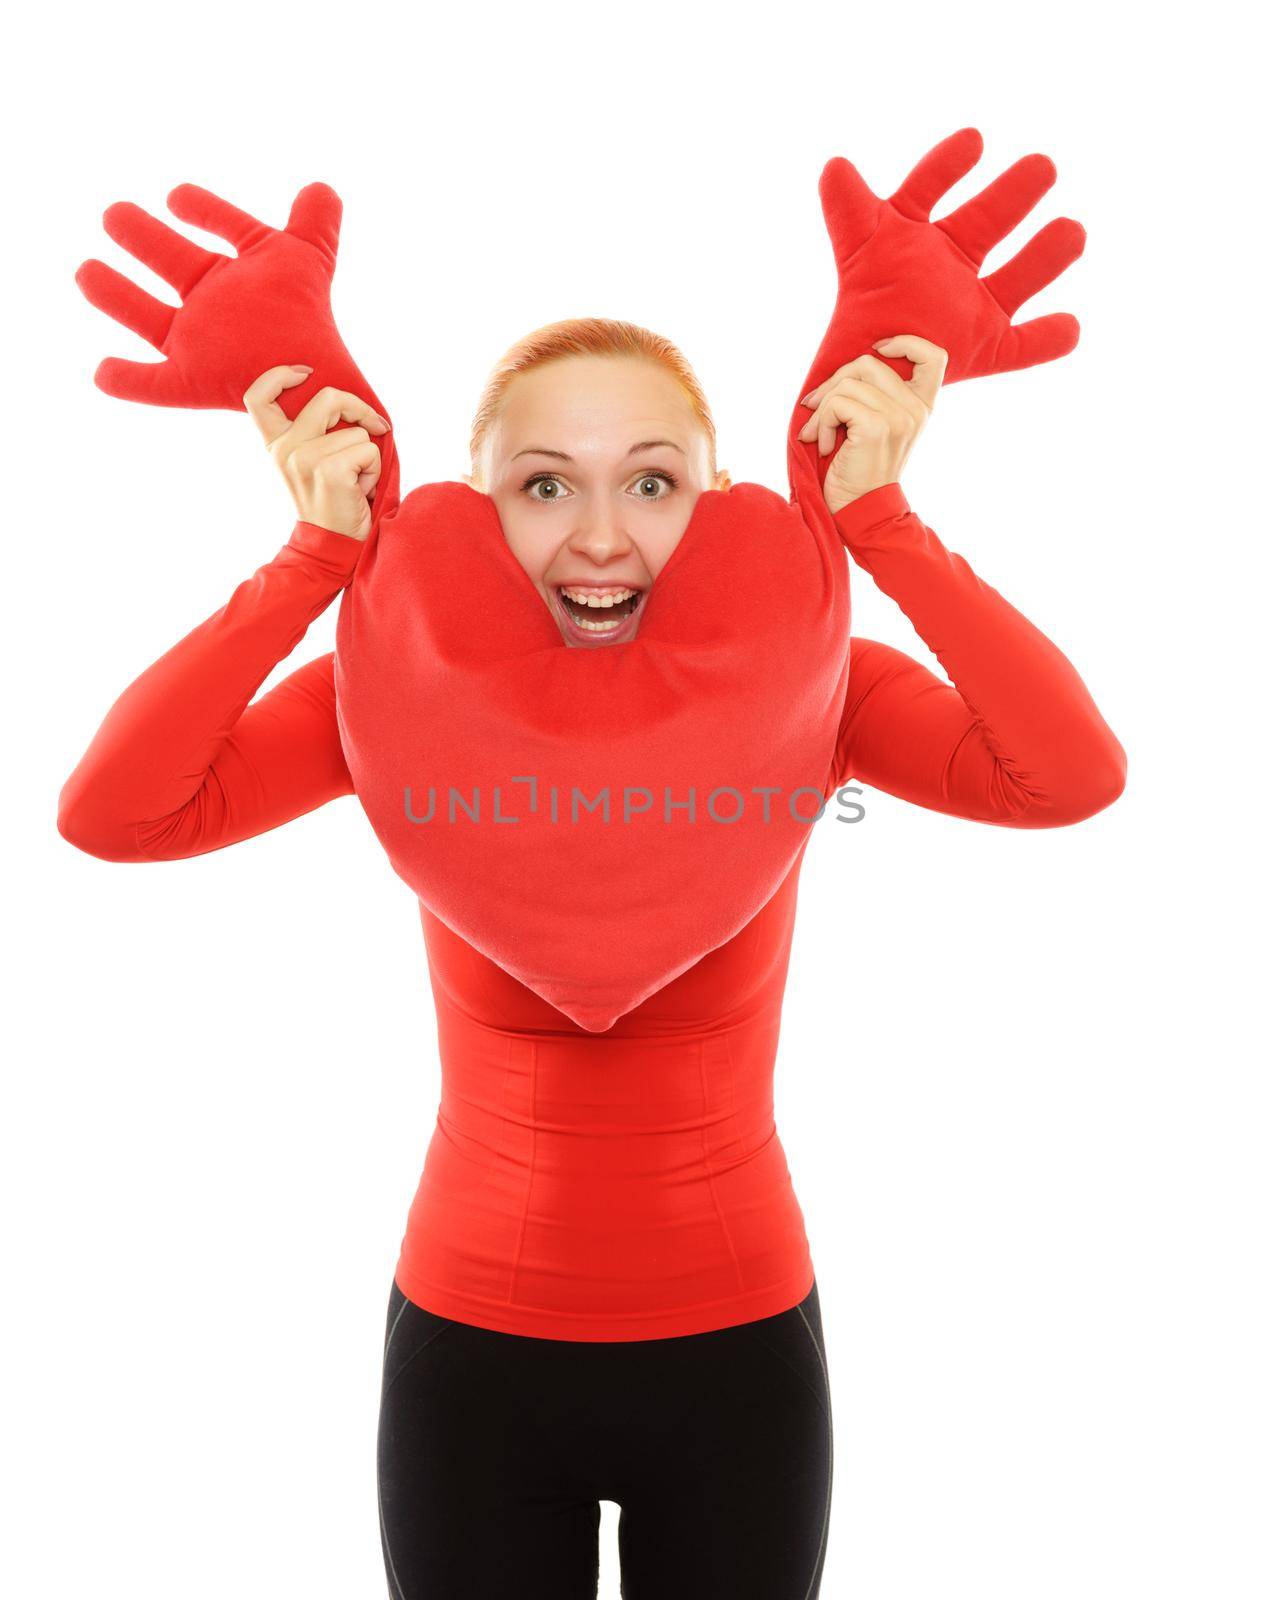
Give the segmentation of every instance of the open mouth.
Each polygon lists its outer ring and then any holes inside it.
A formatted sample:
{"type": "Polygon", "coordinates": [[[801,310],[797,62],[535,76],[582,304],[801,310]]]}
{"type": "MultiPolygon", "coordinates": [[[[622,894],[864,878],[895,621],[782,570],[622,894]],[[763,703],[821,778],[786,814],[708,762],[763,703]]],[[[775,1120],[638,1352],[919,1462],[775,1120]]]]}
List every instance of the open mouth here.
{"type": "Polygon", "coordinates": [[[573,628],[584,637],[610,637],[621,632],[636,613],[643,599],[643,591],[632,586],[600,586],[560,585],[556,590],[562,609],[573,628]]]}

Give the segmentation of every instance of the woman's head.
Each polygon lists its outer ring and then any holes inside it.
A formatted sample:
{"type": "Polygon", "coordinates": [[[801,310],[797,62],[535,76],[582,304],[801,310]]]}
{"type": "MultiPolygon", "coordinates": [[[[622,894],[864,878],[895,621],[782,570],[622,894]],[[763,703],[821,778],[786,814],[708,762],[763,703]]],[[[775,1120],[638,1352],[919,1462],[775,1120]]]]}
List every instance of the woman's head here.
{"type": "Polygon", "coordinates": [[[625,642],[634,636],[649,589],[681,538],[702,491],[730,487],[728,474],[715,471],[715,428],[706,400],[687,361],[668,340],[630,323],[592,318],[551,323],[513,346],[496,365],[476,413],[470,446],[472,470],[465,481],[494,500],[508,545],[547,603],[566,642],[583,648],[625,642]]]}

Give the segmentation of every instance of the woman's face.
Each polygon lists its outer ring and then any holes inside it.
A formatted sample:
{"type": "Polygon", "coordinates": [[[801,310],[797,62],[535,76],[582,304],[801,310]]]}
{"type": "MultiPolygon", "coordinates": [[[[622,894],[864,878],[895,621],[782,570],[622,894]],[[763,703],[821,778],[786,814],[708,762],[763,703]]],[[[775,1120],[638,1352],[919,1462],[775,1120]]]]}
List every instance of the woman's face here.
{"type": "Polygon", "coordinates": [[[677,381],[653,360],[637,357],[580,355],[553,361],[513,378],[500,411],[484,437],[479,476],[496,507],[510,549],[545,600],[567,645],[595,649],[633,639],[654,581],[683,536],[700,493],[711,486],[708,438],[677,381]]]}

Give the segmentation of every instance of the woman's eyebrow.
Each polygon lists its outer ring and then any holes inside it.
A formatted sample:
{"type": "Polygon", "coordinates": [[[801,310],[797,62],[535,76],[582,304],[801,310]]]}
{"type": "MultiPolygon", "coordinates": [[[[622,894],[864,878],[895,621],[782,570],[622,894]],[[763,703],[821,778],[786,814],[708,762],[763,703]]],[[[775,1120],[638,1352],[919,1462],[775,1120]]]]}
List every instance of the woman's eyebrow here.
{"type": "MultiPolygon", "coordinates": [[[[628,449],[627,456],[649,449],[664,447],[675,449],[682,455],[687,453],[673,441],[665,439],[642,441],[628,449]]],[[[543,447],[529,447],[515,453],[511,459],[517,459],[520,455],[538,454],[569,462],[573,461],[573,457],[563,452],[543,447]]]]}
{"type": "Polygon", "coordinates": [[[631,447],[627,452],[628,456],[645,450],[662,447],[675,449],[682,455],[687,453],[673,441],[666,439],[658,439],[642,442],[631,447]]]}

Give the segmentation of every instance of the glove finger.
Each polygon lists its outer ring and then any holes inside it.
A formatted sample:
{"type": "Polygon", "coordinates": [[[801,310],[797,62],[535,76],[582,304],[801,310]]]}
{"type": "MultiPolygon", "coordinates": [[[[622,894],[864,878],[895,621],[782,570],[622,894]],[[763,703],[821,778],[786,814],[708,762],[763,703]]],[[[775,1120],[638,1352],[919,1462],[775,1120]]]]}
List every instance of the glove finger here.
{"type": "Polygon", "coordinates": [[[94,375],[95,385],[109,396],[125,400],[158,405],[181,405],[171,361],[138,362],[116,358],[106,358],[99,365],[94,375]]]}
{"type": "Polygon", "coordinates": [[[302,239],[319,250],[332,266],[336,261],[342,213],[342,202],[334,190],[326,184],[314,183],[304,187],[297,195],[292,205],[286,231],[302,239]]]}
{"type": "Polygon", "coordinates": [[[827,162],[820,176],[818,187],[826,224],[833,247],[838,266],[872,235],[876,227],[881,203],[853,164],[846,158],[837,156],[827,162]]]}
{"type": "Polygon", "coordinates": [[[1052,313],[1009,328],[999,344],[994,366],[990,370],[1000,372],[1017,370],[1060,358],[1074,349],[1079,340],[1080,326],[1076,318],[1069,313],[1052,313]]]}
{"type": "Polygon", "coordinates": [[[227,239],[239,253],[274,231],[266,224],[206,189],[194,184],[183,184],[172,189],[167,198],[167,206],[180,220],[227,239]]]}
{"type": "Polygon", "coordinates": [[[935,224],[976,264],[1027,215],[1055,183],[1056,167],[1047,155],[1033,154],[1020,159],[982,190],[935,224]]]}
{"type": "Polygon", "coordinates": [[[104,228],[111,238],[176,289],[184,299],[213,263],[225,258],[198,245],[131,202],[118,202],[107,208],[103,215],[104,228]]]}
{"type": "Polygon", "coordinates": [[[1081,224],[1062,216],[1047,224],[1037,233],[1007,262],[980,281],[1009,316],[1034,295],[1052,282],[1084,252],[1086,232],[1081,224]]]}
{"type": "Polygon", "coordinates": [[[161,351],[168,336],[176,309],[153,296],[107,264],[90,258],[82,264],[75,275],[75,281],[90,303],[161,351]]]}
{"type": "Polygon", "coordinates": [[[927,220],[934,206],[979,160],[983,149],[982,135],[976,128],[966,127],[942,140],[921,158],[889,200],[900,213],[914,220],[927,220]]]}

